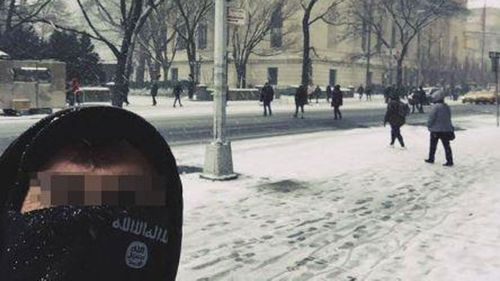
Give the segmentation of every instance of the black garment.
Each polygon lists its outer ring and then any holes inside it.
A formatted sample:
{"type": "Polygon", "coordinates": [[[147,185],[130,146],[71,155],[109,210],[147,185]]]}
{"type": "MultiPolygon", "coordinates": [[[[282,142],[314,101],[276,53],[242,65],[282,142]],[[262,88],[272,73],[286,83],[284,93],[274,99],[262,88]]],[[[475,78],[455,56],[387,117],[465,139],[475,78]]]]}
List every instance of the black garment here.
{"type": "Polygon", "coordinates": [[[174,101],[173,107],[177,107],[176,106],[177,101],[181,107],[183,106],[181,102],[180,95],[176,95],[174,101]]]}
{"type": "Polygon", "coordinates": [[[334,118],[335,120],[340,119],[342,119],[342,115],[340,110],[340,106],[334,106],[334,118]]]}
{"type": "Polygon", "coordinates": [[[406,116],[404,112],[407,112],[404,108],[406,104],[404,104],[398,100],[391,100],[388,104],[386,113],[384,119],[384,123],[388,123],[387,122],[391,124],[391,126],[396,126],[400,127],[404,125],[406,121],[406,116]]]}
{"type": "Polygon", "coordinates": [[[173,107],[177,107],[176,106],[177,101],[182,108],[181,100],[180,97],[183,91],[182,86],[178,85],[174,87],[174,95],[175,97],[173,107]]]}
{"type": "Polygon", "coordinates": [[[269,103],[264,102],[264,116],[267,116],[269,113],[269,116],[272,116],[272,112],[271,105],[270,101],[269,103]]]}
{"type": "Polygon", "coordinates": [[[453,164],[453,156],[449,138],[450,132],[435,132],[430,134],[430,145],[429,156],[428,160],[433,163],[435,159],[435,155],[437,148],[437,144],[440,139],[442,143],[445,151],[446,164],[453,164]]]}
{"type": "Polygon", "coordinates": [[[261,96],[260,100],[263,102],[264,110],[264,116],[268,116],[268,112],[267,112],[269,109],[269,115],[271,116],[272,114],[271,103],[274,99],[274,91],[272,87],[273,86],[267,85],[263,87],[261,91],[261,96]]]}
{"type": "Polygon", "coordinates": [[[391,145],[394,145],[396,139],[398,140],[401,146],[401,147],[405,147],[404,141],[400,131],[401,126],[393,125],[391,125],[391,145]]]}
{"type": "Polygon", "coordinates": [[[156,97],[158,93],[158,85],[157,81],[154,81],[151,87],[151,89],[150,93],[152,97],[153,101],[153,106],[157,105],[156,97]]]}
{"type": "Polygon", "coordinates": [[[261,91],[261,101],[265,103],[269,103],[273,101],[274,99],[274,91],[272,87],[273,86],[268,85],[266,86],[264,86],[261,91]]]}
{"type": "Polygon", "coordinates": [[[0,158],[0,231],[0,275],[3,280],[49,280],[53,281],[74,280],[175,280],[180,255],[182,232],[182,187],[174,158],[166,142],[153,126],[142,118],[128,111],[112,107],[88,107],[62,110],[36,123],[11,144],[0,158]],[[141,152],[159,174],[166,191],[166,205],[161,207],[111,207],[107,206],[85,207],[59,206],[21,214],[20,211],[29,188],[31,174],[37,171],[62,148],[83,140],[88,144],[90,149],[95,144],[125,140],[141,152]],[[119,226],[127,219],[135,221],[135,227],[124,225],[122,230],[119,226]]]}
{"type": "Polygon", "coordinates": [[[295,104],[300,106],[301,104],[302,106],[308,103],[308,98],[307,87],[301,85],[297,90],[295,94],[295,104]]]}
{"type": "Polygon", "coordinates": [[[301,118],[304,119],[304,105],[296,104],[296,108],[294,116],[296,118],[298,117],[299,109],[301,110],[301,118]]]}

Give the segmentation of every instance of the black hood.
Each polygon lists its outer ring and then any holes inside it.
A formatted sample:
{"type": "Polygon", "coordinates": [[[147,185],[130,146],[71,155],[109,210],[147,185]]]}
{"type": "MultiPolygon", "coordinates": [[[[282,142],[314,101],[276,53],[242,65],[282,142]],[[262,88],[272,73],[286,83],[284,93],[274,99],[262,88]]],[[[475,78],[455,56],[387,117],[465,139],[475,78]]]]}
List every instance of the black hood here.
{"type": "Polygon", "coordinates": [[[0,159],[0,208],[2,212],[0,230],[0,269],[2,276],[15,280],[108,280],[113,276],[118,280],[175,280],[180,255],[182,232],[182,186],[177,170],[176,162],[167,143],[154,127],[142,118],[128,111],[111,107],[84,107],[64,110],[47,117],[35,124],[10,145],[0,159]],[[35,211],[24,215],[19,213],[29,188],[30,174],[38,170],[60,149],[81,140],[102,143],[125,140],[142,153],[163,179],[167,204],[163,207],[120,207],[104,206],[88,207],[62,206],[35,211]],[[123,223],[134,223],[126,227],[114,227],[123,223]],[[36,259],[27,256],[37,252],[36,259]]]}

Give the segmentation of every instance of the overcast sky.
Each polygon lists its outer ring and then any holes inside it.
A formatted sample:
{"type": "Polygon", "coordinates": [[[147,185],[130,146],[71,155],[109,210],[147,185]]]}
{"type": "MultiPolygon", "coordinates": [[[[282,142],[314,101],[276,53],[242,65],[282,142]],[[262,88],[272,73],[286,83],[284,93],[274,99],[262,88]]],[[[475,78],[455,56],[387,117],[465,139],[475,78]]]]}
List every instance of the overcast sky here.
{"type": "Polygon", "coordinates": [[[486,2],[487,7],[488,6],[490,6],[500,8],[500,0],[469,0],[469,8],[476,8],[483,7],[486,2]]]}

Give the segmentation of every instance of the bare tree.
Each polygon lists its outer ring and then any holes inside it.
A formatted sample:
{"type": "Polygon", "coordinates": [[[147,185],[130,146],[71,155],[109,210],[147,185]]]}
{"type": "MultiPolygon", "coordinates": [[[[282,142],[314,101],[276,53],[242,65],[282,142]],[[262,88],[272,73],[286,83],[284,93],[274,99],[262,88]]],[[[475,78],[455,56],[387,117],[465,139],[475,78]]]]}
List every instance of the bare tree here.
{"type": "Polygon", "coordinates": [[[439,19],[447,18],[458,14],[466,10],[459,2],[452,0],[422,0],[418,1],[412,0],[374,0],[372,8],[374,13],[390,21],[393,26],[393,33],[389,35],[383,21],[374,20],[370,12],[366,10],[365,0],[351,0],[352,8],[349,13],[356,18],[364,21],[382,44],[391,50],[394,46],[393,41],[393,34],[398,46],[398,51],[394,54],[392,59],[396,60],[397,66],[397,86],[400,87],[403,83],[403,66],[412,42],[421,31],[439,19]]]}
{"type": "Polygon", "coordinates": [[[300,0],[300,4],[303,10],[302,24],[303,42],[302,74],[301,81],[302,85],[309,85],[312,81],[312,68],[311,51],[314,51],[314,47],[311,44],[311,40],[310,38],[311,34],[310,30],[311,26],[321,20],[329,24],[334,24],[334,20],[336,16],[339,6],[345,0],[321,0],[323,1],[315,0],[300,0]]]}
{"type": "Polygon", "coordinates": [[[177,23],[176,18],[173,14],[175,7],[171,1],[166,1],[151,13],[137,39],[141,47],[139,56],[143,56],[148,66],[150,78],[152,80],[157,80],[161,68],[164,74],[164,81],[168,80],[167,75],[176,54],[175,37],[177,34],[175,28],[177,23]]]}
{"type": "MultiPolygon", "coordinates": [[[[179,20],[175,27],[179,37],[184,41],[189,64],[190,74],[193,78],[197,85],[199,77],[198,68],[199,63],[197,57],[197,38],[198,28],[206,19],[207,14],[210,12],[214,4],[214,0],[174,0],[177,10],[179,16],[179,20]]],[[[190,87],[189,97],[192,97],[193,93],[192,87],[190,87]]]]}
{"type": "Polygon", "coordinates": [[[83,0],[76,0],[90,31],[79,29],[58,24],[46,19],[39,19],[39,21],[50,24],[55,28],[88,35],[91,38],[102,42],[111,50],[117,61],[114,79],[114,85],[112,93],[112,106],[122,107],[126,100],[129,88],[129,80],[134,43],[137,36],[152,11],[158,7],[164,0],[121,0],[118,2],[109,2],[101,0],[87,0],[84,4],[83,0]]]}
{"type": "Polygon", "coordinates": [[[283,27],[283,22],[296,13],[296,5],[293,5],[292,1],[286,0],[241,0],[238,5],[247,11],[247,19],[245,24],[241,26],[235,26],[231,35],[232,52],[238,80],[237,84],[238,88],[246,88],[247,63],[252,54],[260,56],[270,56],[281,52],[293,43],[293,39],[283,43],[283,38],[289,38],[285,36],[295,30],[295,25],[288,26],[285,30],[283,27]],[[269,43],[271,48],[264,48],[258,51],[257,48],[264,42],[269,43]],[[276,37],[269,36],[274,28],[276,31],[276,37]]]}
{"type": "Polygon", "coordinates": [[[13,30],[31,21],[43,13],[45,9],[50,5],[53,0],[46,0],[24,1],[19,2],[18,0],[0,0],[0,36],[13,30]]]}

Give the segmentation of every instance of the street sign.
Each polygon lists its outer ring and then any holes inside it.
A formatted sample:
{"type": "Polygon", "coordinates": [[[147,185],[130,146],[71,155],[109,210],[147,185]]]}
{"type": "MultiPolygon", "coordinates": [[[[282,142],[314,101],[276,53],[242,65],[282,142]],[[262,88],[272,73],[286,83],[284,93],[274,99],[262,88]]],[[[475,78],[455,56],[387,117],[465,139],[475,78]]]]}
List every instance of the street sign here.
{"type": "Polygon", "coordinates": [[[245,25],[246,21],[246,11],[243,9],[229,7],[228,10],[228,17],[227,19],[229,24],[236,25],[245,25]]]}

